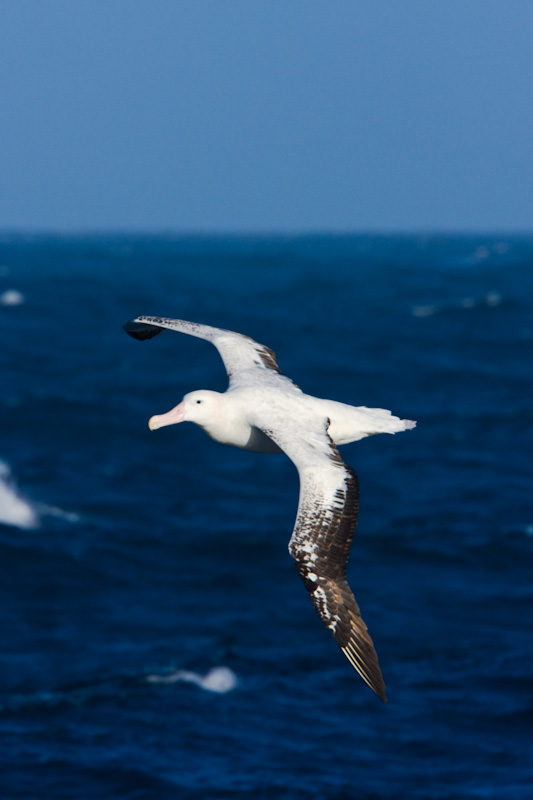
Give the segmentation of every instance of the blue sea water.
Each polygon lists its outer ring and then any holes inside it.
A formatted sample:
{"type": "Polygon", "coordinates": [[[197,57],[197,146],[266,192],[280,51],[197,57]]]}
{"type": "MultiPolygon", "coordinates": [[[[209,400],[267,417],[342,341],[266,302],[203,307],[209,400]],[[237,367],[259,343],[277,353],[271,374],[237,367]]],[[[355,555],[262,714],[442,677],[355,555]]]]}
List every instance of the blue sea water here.
{"type": "Polygon", "coordinates": [[[530,798],[533,794],[533,474],[533,239],[521,237],[58,237],[0,236],[1,427],[0,452],[0,798],[157,800],[239,798],[367,800],[382,798],[530,798]],[[365,686],[322,625],[286,551],[297,507],[298,477],[289,459],[223,448],[190,424],[149,432],[147,418],[171,409],[188,390],[225,388],[226,377],[216,350],[203,341],[171,333],[140,343],[124,335],[121,325],[139,313],[176,317],[238,330],[275,349],[281,369],[309,393],[358,405],[378,406],[419,422],[414,432],[377,436],[341,449],[360,477],[362,507],[347,574],[378,651],[390,701],[386,706],[365,686]]]}

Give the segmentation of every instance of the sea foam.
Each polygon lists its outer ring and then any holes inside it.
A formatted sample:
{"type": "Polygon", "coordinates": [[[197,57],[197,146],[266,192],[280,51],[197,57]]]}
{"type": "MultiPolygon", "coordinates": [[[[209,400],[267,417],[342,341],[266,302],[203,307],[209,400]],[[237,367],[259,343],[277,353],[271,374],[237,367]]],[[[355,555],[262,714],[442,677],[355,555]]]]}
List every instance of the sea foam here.
{"type": "Polygon", "coordinates": [[[231,691],[237,686],[238,680],[236,675],[231,669],[222,666],[213,668],[203,676],[195,672],[184,670],[180,670],[164,675],[151,674],[146,677],[147,683],[168,684],[178,682],[186,682],[194,684],[205,690],[216,693],[227,693],[231,691]]]}
{"type": "Polygon", "coordinates": [[[27,499],[21,495],[14,481],[9,465],[0,460],[0,523],[11,525],[24,529],[33,529],[39,526],[39,516],[36,510],[27,499]]]}
{"type": "Polygon", "coordinates": [[[80,519],[79,514],[41,503],[33,502],[21,493],[13,477],[10,466],[0,459],[0,524],[10,525],[26,530],[31,530],[40,527],[41,517],[48,516],[62,519],[71,523],[77,523],[80,519]]]}
{"type": "Polygon", "coordinates": [[[412,315],[418,317],[424,317],[433,316],[435,313],[457,309],[469,310],[477,307],[486,306],[494,308],[502,303],[502,297],[498,292],[492,291],[487,293],[482,297],[465,297],[460,300],[453,303],[445,303],[438,305],[431,304],[427,305],[416,305],[411,308],[412,315]]]}
{"type": "Polygon", "coordinates": [[[9,306],[14,306],[23,304],[25,301],[24,295],[17,290],[13,289],[3,291],[0,295],[0,305],[9,306]]]}

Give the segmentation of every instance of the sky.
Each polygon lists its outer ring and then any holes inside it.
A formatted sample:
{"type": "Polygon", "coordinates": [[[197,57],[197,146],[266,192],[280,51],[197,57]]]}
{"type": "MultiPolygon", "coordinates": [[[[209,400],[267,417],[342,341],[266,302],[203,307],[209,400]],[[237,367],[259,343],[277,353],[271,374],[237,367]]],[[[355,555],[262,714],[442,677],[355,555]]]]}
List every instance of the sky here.
{"type": "Polygon", "coordinates": [[[533,6],[528,0],[148,0],[0,0],[0,231],[117,232],[529,232],[533,220],[533,6]]]}

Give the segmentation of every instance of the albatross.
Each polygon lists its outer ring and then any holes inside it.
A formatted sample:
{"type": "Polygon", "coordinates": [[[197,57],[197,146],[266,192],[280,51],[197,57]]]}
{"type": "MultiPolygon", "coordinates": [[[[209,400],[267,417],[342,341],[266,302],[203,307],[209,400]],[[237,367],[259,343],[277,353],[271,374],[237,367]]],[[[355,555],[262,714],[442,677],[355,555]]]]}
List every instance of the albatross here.
{"type": "Polygon", "coordinates": [[[346,577],[346,566],[358,516],[359,488],[355,471],[340,458],[338,446],[380,433],[394,433],[413,428],[415,421],[400,419],[387,410],[353,406],[308,395],[280,371],[274,351],[247,336],[228,330],[176,319],[140,316],[124,324],[125,332],[139,340],[147,340],[167,329],[198,337],[212,343],[217,348],[228,374],[229,386],[224,393],[201,389],[186,394],[180,403],[167,413],[151,417],[148,424],[151,430],[186,421],[195,423],[216,441],[242,449],[266,453],[283,452],[293,461],[299,473],[300,491],[296,522],[289,544],[289,551],[320,618],[352,665],[367,684],[382,700],[386,701],[385,686],[374,646],[346,577]]]}

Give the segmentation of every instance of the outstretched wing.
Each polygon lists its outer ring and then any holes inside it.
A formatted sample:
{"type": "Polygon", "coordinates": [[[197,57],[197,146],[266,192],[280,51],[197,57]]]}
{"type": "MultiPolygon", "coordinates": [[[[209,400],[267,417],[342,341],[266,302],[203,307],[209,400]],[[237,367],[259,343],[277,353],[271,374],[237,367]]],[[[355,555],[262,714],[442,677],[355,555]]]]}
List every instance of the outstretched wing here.
{"type": "Polygon", "coordinates": [[[331,633],[354,668],[381,699],[386,701],[385,686],[374,646],[346,578],[346,568],[358,514],[359,490],[357,476],[352,468],[343,463],[327,431],[330,420],[325,420],[323,429],[312,433],[302,424],[291,425],[290,431],[283,429],[262,429],[286,453],[297,466],[300,478],[300,496],[296,522],[289,546],[289,551],[295,562],[299,573],[324,624],[331,633]]]}
{"type": "Polygon", "coordinates": [[[152,338],[165,329],[173,330],[207,340],[215,346],[220,354],[227,372],[230,382],[235,382],[243,372],[251,370],[266,371],[272,375],[276,374],[282,376],[274,352],[265,346],[244,335],[231,331],[177,319],[144,316],[140,316],[128,322],[123,326],[125,331],[134,338],[141,340],[152,338]]]}

